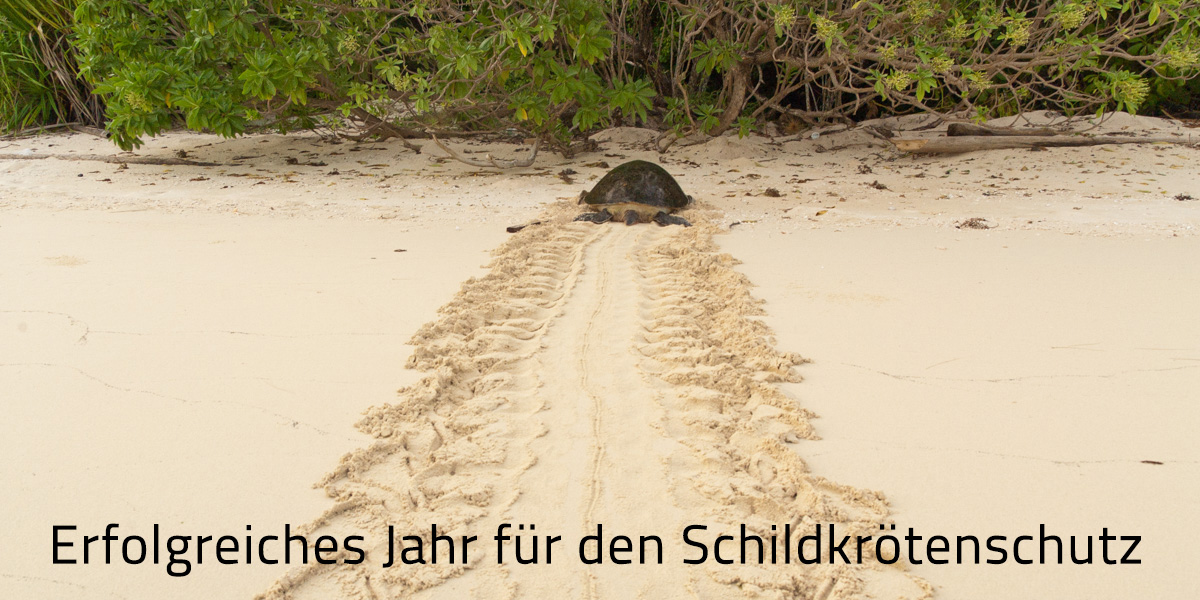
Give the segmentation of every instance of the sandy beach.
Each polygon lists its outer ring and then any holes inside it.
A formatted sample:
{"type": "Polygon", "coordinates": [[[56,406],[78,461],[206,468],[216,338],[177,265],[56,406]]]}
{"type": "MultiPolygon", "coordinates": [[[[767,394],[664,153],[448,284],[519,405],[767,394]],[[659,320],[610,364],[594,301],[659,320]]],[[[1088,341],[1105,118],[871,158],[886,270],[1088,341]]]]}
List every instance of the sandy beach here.
{"type": "MultiPolygon", "coordinates": [[[[940,157],[906,157],[858,129],[795,137],[725,137],[657,154],[652,131],[624,128],[596,135],[600,150],[569,159],[543,152],[531,168],[497,171],[446,160],[432,143],[416,155],[396,143],[334,144],[311,135],[256,135],[230,140],[180,131],[150,140],[137,156],[186,157],[219,166],[164,166],[50,159],[0,161],[0,379],[6,418],[1,421],[0,596],[19,598],[793,598],[1185,597],[1194,587],[1184,567],[1200,559],[1184,526],[1200,492],[1199,408],[1200,366],[1200,149],[1166,144],[991,151],[940,157]],[[684,565],[696,550],[678,542],[680,530],[705,522],[704,542],[720,533],[836,523],[840,531],[879,535],[881,523],[927,536],[1034,536],[1140,536],[1133,565],[988,564],[684,565]],[[363,564],[194,564],[186,577],[170,577],[164,564],[52,564],[52,526],[75,525],[74,538],[103,535],[111,522],[124,534],[280,536],[285,522],[308,537],[363,535],[363,564]],[[574,223],[576,197],[612,167],[635,158],[659,161],[697,201],[690,228],[574,223]],[[467,562],[383,567],[389,531],[427,536],[432,523],[451,535],[480,537],[467,562]],[[663,565],[580,564],[573,548],[599,522],[610,535],[659,534],[665,539],[663,565]],[[551,565],[497,564],[492,536],[502,522],[564,537],[551,565]],[[537,221],[514,235],[504,227],[537,221]]],[[[0,141],[0,154],[121,155],[109,142],[79,133],[0,141]]],[[[1196,130],[1170,121],[1117,114],[1091,131],[1190,138],[1196,130]]],[[[526,148],[451,140],[461,150],[513,158],[526,148]]],[[[909,117],[882,123],[913,128],[929,117],[909,117]]]]}

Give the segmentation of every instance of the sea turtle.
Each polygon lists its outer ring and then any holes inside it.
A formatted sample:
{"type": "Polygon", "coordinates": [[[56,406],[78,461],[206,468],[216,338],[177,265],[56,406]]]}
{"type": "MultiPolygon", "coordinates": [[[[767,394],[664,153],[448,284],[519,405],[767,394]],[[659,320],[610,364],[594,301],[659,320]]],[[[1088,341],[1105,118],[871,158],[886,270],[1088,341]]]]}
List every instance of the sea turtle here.
{"type": "Polygon", "coordinates": [[[617,166],[604,176],[591,191],[582,192],[578,203],[585,203],[595,211],[578,215],[574,220],[604,223],[613,219],[616,214],[629,226],[639,222],[654,222],[661,226],[672,224],[692,226],[686,219],[670,214],[691,204],[694,199],[684,193],[679,185],[669,173],[659,165],[644,160],[634,160],[617,166]]]}

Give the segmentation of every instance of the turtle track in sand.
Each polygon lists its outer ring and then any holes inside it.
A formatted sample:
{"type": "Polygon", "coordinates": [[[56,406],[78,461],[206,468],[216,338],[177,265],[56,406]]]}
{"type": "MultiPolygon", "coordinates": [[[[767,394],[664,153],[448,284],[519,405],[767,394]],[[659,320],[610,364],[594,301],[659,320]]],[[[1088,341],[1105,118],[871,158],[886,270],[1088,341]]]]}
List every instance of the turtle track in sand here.
{"type": "Polygon", "coordinates": [[[839,485],[810,473],[790,443],[814,437],[807,413],[777,387],[779,382],[799,380],[792,369],[803,359],[775,349],[768,328],[755,317],[764,313],[730,256],[719,252],[711,239],[716,229],[701,222],[696,228],[603,226],[568,222],[574,207],[553,207],[543,226],[526,228],[497,249],[489,275],[465,282],[457,296],[415,335],[409,367],[428,373],[419,383],[401,390],[399,402],[369,409],[357,426],[377,441],[348,455],[320,482],[335,504],[300,532],[316,535],[365,535],[368,555],[363,565],[310,565],[294,568],[259,599],[457,597],[488,598],[678,598],[689,597],[806,598],[928,597],[929,585],[897,568],[865,565],[685,565],[681,530],[687,524],[708,524],[707,541],[722,533],[737,535],[740,523],[764,538],[787,522],[805,533],[814,524],[836,523],[840,533],[874,535],[889,516],[881,494],[839,485]],[[450,536],[477,535],[468,565],[456,564],[397,565],[384,570],[386,527],[394,524],[397,535],[428,535],[431,522],[450,536]],[[660,565],[584,565],[575,556],[579,537],[593,533],[596,523],[604,523],[605,535],[661,536],[665,561],[660,565]],[[496,565],[492,536],[498,524],[537,525],[536,534],[563,536],[549,565],[514,565],[512,544],[505,546],[506,564],[496,565]]]}

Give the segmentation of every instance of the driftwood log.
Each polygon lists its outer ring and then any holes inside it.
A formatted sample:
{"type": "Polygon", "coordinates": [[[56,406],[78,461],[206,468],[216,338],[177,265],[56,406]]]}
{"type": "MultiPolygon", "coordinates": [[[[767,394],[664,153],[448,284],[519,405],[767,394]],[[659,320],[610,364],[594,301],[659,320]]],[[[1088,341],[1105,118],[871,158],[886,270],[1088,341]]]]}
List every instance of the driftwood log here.
{"type": "Polygon", "coordinates": [[[961,136],[918,139],[894,139],[890,140],[898,150],[916,154],[953,154],[984,150],[1060,147],[1074,147],[1119,144],[1167,143],[1191,145],[1194,141],[1175,138],[1139,138],[1119,136],[1078,136],[1056,135],[1051,136],[1031,135],[984,135],[980,136],[961,136]]]}
{"type": "Polygon", "coordinates": [[[1047,136],[1060,135],[1058,131],[1048,128],[1031,128],[1025,129],[993,127],[969,123],[951,123],[948,127],[947,136],[1047,136]]]}
{"type": "Polygon", "coordinates": [[[181,158],[134,156],[120,156],[89,154],[24,154],[0,153],[0,160],[26,160],[55,159],[73,161],[92,161],[119,164],[142,164],[172,166],[221,166],[220,163],[204,162],[181,158]]]}

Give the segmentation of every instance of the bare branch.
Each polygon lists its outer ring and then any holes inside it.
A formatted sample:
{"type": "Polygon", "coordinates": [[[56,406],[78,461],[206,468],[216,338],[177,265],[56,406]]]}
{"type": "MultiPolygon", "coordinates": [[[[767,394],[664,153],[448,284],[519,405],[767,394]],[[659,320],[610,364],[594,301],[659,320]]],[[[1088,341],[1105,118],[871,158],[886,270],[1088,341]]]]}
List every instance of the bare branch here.
{"type": "Polygon", "coordinates": [[[440,148],[446,152],[453,158],[468,165],[485,168],[494,168],[501,169],[530,167],[533,163],[539,150],[541,141],[539,137],[534,143],[534,146],[529,156],[523,159],[509,161],[499,160],[494,157],[489,153],[485,155],[487,161],[482,161],[475,159],[465,157],[456,152],[441,142],[436,135],[432,135],[432,139],[440,148]]]}

